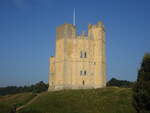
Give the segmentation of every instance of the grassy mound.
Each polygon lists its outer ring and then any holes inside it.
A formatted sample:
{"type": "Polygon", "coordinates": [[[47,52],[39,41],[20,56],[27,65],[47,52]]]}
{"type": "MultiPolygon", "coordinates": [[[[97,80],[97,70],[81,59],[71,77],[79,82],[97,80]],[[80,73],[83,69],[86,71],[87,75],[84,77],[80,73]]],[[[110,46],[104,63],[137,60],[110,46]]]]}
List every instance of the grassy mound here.
{"type": "Polygon", "coordinates": [[[13,105],[15,104],[17,108],[18,107],[21,106],[25,104],[31,100],[35,95],[36,94],[28,93],[19,93],[21,94],[17,94],[2,96],[0,96],[0,113],[7,113],[11,111],[9,110],[11,110],[13,105]]]}
{"type": "Polygon", "coordinates": [[[135,111],[132,106],[132,90],[127,88],[103,88],[101,89],[97,89],[77,90],[69,90],[50,92],[46,92],[40,95],[37,99],[32,102],[32,104],[27,105],[27,106],[19,111],[19,113],[135,113],[135,111]]]}

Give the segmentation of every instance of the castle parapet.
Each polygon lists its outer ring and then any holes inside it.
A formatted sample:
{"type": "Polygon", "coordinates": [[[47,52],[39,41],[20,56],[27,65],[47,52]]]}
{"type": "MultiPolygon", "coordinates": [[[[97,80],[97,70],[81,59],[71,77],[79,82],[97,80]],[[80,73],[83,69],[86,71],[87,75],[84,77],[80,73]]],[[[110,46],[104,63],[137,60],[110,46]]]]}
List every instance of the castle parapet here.
{"type": "Polygon", "coordinates": [[[100,37],[102,33],[103,35],[103,32],[105,32],[103,23],[102,22],[98,22],[98,23],[94,25],[90,24],[88,26],[88,37],[92,39],[96,39],[96,40],[101,38],[103,37],[100,37]]]}
{"type": "Polygon", "coordinates": [[[104,24],[100,21],[98,23],[94,25],[90,24],[88,25],[88,29],[95,28],[104,28],[104,24]]]}
{"type": "Polygon", "coordinates": [[[58,39],[67,38],[76,38],[76,29],[74,25],[70,24],[64,24],[60,26],[59,26],[56,31],[57,32],[56,35],[57,41],[58,39]]]}

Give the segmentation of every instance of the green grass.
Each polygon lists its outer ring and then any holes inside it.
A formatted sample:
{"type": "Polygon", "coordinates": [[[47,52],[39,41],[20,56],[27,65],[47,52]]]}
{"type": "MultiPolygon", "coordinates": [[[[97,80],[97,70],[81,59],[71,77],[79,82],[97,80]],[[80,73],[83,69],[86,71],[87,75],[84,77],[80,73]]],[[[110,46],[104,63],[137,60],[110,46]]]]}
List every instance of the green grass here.
{"type": "Polygon", "coordinates": [[[32,99],[35,95],[36,94],[28,93],[19,93],[21,94],[17,94],[2,96],[0,96],[0,113],[6,113],[10,112],[11,109],[14,104],[17,106],[15,107],[17,107],[21,106],[25,104],[32,99]]]}
{"type": "Polygon", "coordinates": [[[69,90],[50,92],[46,92],[41,94],[37,99],[32,102],[33,103],[26,106],[26,107],[19,111],[19,113],[135,113],[135,111],[132,106],[132,90],[127,88],[103,88],[101,89],[97,89],[77,90],[69,90]]]}

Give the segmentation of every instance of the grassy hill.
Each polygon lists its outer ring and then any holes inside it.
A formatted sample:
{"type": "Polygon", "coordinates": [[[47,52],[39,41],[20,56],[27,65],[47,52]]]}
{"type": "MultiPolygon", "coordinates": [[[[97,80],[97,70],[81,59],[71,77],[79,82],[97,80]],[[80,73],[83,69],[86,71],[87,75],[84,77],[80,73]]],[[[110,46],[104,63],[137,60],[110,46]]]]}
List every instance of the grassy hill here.
{"type": "Polygon", "coordinates": [[[132,90],[128,88],[103,88],[101,89],[97,89],[77,90],[69,90],[50,92],[46,92],[41,94],[29,104],[28,104],[22,109],[17,112],[20,113],[135,113],[135,111],[132,106],[132,90]]]}
{"type": "Polygon", "coordinates": [[[19,94],[15,94],[3,96],[0,96],[0,113],[7,113],[11,111],[9,110],[11,110],[13,105],[15,104],[17,108],[18,107],[21,106],[25,104],[31,100],[31,99],[37,95],[30,93],[21,93],[19,94]]]}

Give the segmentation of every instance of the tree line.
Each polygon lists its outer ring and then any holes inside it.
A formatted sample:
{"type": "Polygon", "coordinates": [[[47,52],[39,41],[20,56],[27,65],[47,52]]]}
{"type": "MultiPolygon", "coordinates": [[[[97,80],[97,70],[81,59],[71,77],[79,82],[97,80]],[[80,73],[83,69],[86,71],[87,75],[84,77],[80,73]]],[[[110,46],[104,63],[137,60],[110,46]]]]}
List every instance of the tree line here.
{"type": "Polygon", "coordinates": [[[0,87],[0,94],[1,96],[5,95],[10,94],[22,93],[27,92],[40,93],[44,91],[47,91],[48,87],[48,84],[47,84],[42,81],[41,81],[37,83],[29,86],[18,86],[20,87],[14,86],[0,87]]]}
{"type": "Polygon", "coordinates": [[[119,80],[115,78],[110,79],[107,83],[107,86],[111,86],[124,87],[129,88],[133,87],[134,83],[134,82],[129,81],[125,80],[119,80]]]}
{"type": "MultiPolygon", "coordinates": [[[[15,86],[10,86],[4,87],[0,87],[0,95],[14,94],[19,93],[27,92],[40,93],[44,91],[47,91],[48,87],[48,84],[47,84],[42,81],[39,82],[33,85],[27,86],[17,86],[19,87],[15,86]]],[[[131,87],[133,86],[133,82],[132,82],[125,80],[119,80],[115,78],[110,79],[107,83],[107,86],[111,86],[124,87],[131,87]]]]}

